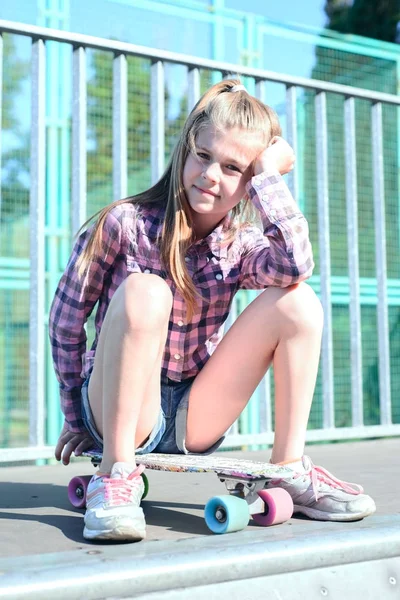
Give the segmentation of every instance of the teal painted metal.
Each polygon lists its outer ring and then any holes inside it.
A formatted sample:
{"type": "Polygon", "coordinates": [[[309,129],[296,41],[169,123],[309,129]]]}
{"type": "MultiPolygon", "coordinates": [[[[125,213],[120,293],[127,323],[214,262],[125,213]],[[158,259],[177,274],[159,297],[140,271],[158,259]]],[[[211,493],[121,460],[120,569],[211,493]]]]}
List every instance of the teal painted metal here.
{"type": "MultiPolygon", "coordinates": [[[[304,32],[300,30],[291,29],[287,28],[286,24],[274,24],[266,22],[259,27],[265,34],[283,39],[299,41],[304,42],[318,46],[366,56],[388,60],[395,60],[400,57],[400,50],[390,47],[390,50],[382,49],[381,46],[372,47],[368,44],[363,42],[365,38],[359,37],[356,43],[347,41],[347,36],[335,39],[319,34],[304,32]]],[[[396,46],[394,44],[389,46],[396,46]]],[[[352,37],[357,38],[357,36],[352,37]]]]}
{"type": "MultiPolygon", "coordinates": [[[[46,195],[48,200],[46,206],[46,243],[47,299],[47,311],[59,278],[60,235],[53,234],[60,228],[67,232],[70,226],[69,211],[65,214],[65,209],[70,207],[69,190],[69,147],[65,140],[69,135],[69,119],[68,101],[70,94],[70,79],[64,75],[71,70],[66,67],[68,48],[55,42],[46,42],[47,77],[46,88],[47,92],[46,103],[47,154],[46,163],[46,195]],[[59,89],[64,90],[60,98],[59,89]]],[[[54,401],[59,395],[58,384],[54,374],[50,352],[46,352],[46,387],[47,407],[46,437],[48,444],[55,444],[62,426],[62,419],[59,403],[54,401]]],[[[69,24],[70,0],[38,0],[38,25],[59,29],[67,29],[69,24]]]]}
{"type": "MultiPolygon", "coordinates": [[[[223,21],[220,13],[223,8],[224,0],[212,0],[211,8],[212,10],[212,58],[216,60],[224,60],[225,58],[224,54],[225,50],[225,30],[223,21]]],[[[212,72],[212,82],[213,84],[217,83],[221,76],[216,72],[212,72]]]]}

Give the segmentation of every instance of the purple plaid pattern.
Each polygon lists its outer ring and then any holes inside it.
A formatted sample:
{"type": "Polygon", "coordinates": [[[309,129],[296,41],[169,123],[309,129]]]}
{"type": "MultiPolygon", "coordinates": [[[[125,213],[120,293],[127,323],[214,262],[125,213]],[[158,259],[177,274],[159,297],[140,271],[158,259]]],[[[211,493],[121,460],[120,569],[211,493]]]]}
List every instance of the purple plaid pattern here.
{"type": "Polygon", "coordinates": [[[187,323],[184,301],[162,267],[156,240],[163,223],[164,208],[159,206],[123,204],[116,207],[109,213],[104,226],[101,254],[91,265],[84,281],[78,279],[74,265],[89,237],[91,228],[80,235],[56,291],[50,312],[49,333],[55,370],[60,387],[62,409],[70,430],[78,432],[84,429],[81,417],[81,387],[93,364],[98,337],[110,301],[115,291],[130,273],[151,273],[162,277],[169,285],[174,297],[161,375],[163,380],[181,381],[197,374],[214,351],[222,336],[221,327],[228,315],[234,295],[240,289],[262,289],[269,286],[286,287],[311,277],[314,266],[307,221],[299,210],[281,176],[277,173],[264,173],[252,178],[247,190],[261,217],[264,233],[253,225],[241,230],[230,245],[222,244],[225,220],[209,236],[191,246],[185,259],[194,283],[203,298],[191,322],[187,323]],[[91,349],[87,351],[84,324],[97,303],[95,321],[96,337],[91,349]]]}

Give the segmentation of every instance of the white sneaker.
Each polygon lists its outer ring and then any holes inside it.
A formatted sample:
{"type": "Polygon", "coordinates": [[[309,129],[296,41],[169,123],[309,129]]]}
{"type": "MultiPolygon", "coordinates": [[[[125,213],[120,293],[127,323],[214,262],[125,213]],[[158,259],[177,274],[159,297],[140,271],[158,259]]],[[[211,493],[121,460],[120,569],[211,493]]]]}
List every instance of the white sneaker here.
{"type": "Polygon", "coordinates": [[[144,491],[144,484],[141,474],[144,469],[143,465],[138,467],[132,472],[132,466],[126,463],[119,462],[114,464],[110,475],[93,476],[87,488],[86,512],[84,518],[85,525],[83,535],[85,539],[94,540],[121,540],[138,541],[144,539],[146,535],[144,514],[140,504],[144,491]]]}
{"type": "Polygon", "coordinates": [[[345,482],[338,479],[322,467],[314,466],[309,456],[302,456],[304,472],[297,472],[293,469],[293,475],[289,478],[273,480],[267,484],[265,488],[276,487],[281,487],[287,490],[291,496],[294,504],[294,513],[301,513],[313,519],[332,521],[352,521],[361,519],[374,513],[376,509],[374,500],[369,496],[363,493],[363,488],[359,485],[345,482]]]}

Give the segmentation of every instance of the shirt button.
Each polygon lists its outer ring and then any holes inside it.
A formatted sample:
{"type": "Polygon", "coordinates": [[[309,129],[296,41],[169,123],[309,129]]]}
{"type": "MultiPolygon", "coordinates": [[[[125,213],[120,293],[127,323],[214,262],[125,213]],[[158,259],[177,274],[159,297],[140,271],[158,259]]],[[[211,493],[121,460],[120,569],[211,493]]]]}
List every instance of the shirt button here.
{"type": "Polygon", "coordinates": [[[265,194],[262,196],[262,200],[264,201],[268,201],[269,198],[267,194],[265,194]]]}
{"type": "Polygon", "coordinates": [[[185,257],[185,262],[190,262],[190,258],[189,257],[185,257]]]}
{"type": "Polygon", "coordinates": [[[275,209],[271,209],[270,211],[270,215],[272,216],[276,216],[276,211],[275,209]]]}
{"type": "Polygon", "coordinates": [[[146,269],[145,268],[144,273],[149,274],[152,272],[148,269],[146,269]]]}
{"type": "Polygon", "coordinates": [[[177,324],[178,324],[179,327],[182,327],[184,325],[183,321],[179,320],[177,324]]]}
{"type": "Polygon", "coordinates": [[[182,357],[178,354],[175,354],[174,357],[177,361],[178,360],[182,357]]]}
{"type": "Polygon", "coordinates": [[[217,280],[222,280],[223,277],[222,274],[217,274],[216,277],[217,280]]]}

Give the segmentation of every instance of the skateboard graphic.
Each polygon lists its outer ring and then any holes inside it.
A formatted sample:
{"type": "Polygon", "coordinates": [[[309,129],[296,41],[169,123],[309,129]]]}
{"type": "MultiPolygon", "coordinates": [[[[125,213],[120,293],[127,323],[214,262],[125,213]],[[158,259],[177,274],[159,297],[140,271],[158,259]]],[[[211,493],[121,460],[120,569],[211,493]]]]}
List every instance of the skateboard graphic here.
{"type": "MultiPolygon", "coordinates": [[[[215,472],[220,481],[224,483],[229,494],[212,497],[206,504],[204,513],[206,525],[214,533],[219,534],[243,530],[248,524],[250,517],[260,526],[269,526],[287,521],[293,515],[293,501],[288,492],[282,488],[264,489],[264,485],[271,480],[278,480],[290,476],[290,472],[287,468],[273,464],[213,455],[191,455],[150,454],[146,455],[136,455],[136,463],[150,470],[159,470],[173,472],[215,472]]],[[[86,504],[86,491],[91,475],[74,477],[70,482],[68,488],[68,496],[72,505],[77,508],[84,508],[86,504]]],[[[98,467],[102,457],[99,451],[89,451],[81,454],[90,458],[93,465],[98,467]]],[[[143,498],[148,494],[149,484],[146,475],[142,473],[145,488],[143,498]]]]}

